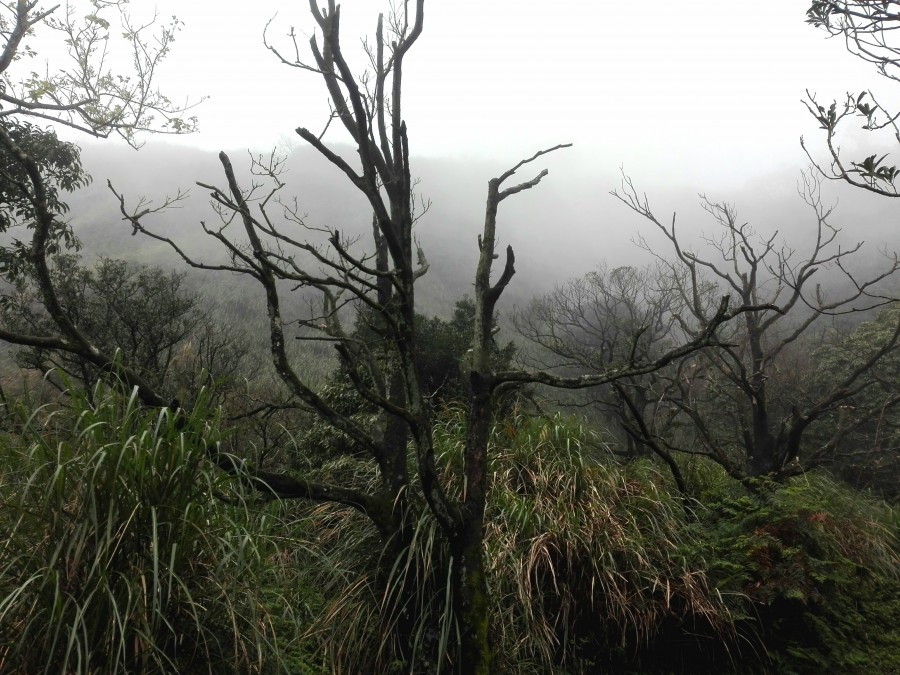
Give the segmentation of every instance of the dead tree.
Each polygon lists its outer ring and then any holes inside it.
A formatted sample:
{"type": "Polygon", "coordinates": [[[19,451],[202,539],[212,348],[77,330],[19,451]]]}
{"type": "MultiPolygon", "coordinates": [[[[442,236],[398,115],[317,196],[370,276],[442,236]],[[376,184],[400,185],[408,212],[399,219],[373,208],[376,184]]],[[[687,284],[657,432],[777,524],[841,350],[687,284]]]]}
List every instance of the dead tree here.
{"type": "Polygon", "coordinates": [[[681,362],[675,370],[660,376],[667,382],[659,391],[676,408],[684,434],[672,442],[672,449],[711,457],[736,478],[766,476],[784,477],[804,471],[822,460],[820,450],[803,444],[806,431],[854,395],[875,384],[879,363],[900,341],[900,323],[849,372],[822,391],[795,383],[799,390],[790,392],[781,372],[792,349],[806,349],[814,326],[824,317],[864,311],[897,303],[894,298],[879,291],[879,283],[900,270],[897,254],[890,254],[885,269],[862,278],[851,270],[852,260],[863,244],[842,248],[836,240],[839,230],[830,224],[831,210],[823,206],[819,181],[804,173],[799,192],[812,211],[814,223],[808,249],[802,253],[779,242],[777,232],[762,238],[746,223],[741,222],[732,206],[703,199],[703,207],[717,223],[719,233],[705,237],[707,252],[695,252],[676,230],[674,215],[670,225],[659,220],[628,178],[624,178],[621,192],[612,193],[635,212],[650,222],[668,244],[673,258],[667,258],[643,236],[639,242],[672,270],[682,309],[675,317],[688,336],[706,328],[716,296],[723,292],[731,294],[737,304],[747,308],[740,320],[730,325],[719,346],[681,362]],[[820,279],[823,267],[837,270],[844,288],[829,297],[813,279],[820,279]]]}
{"type": "MultiPolygon", "coordinates": [[[[530,365],[569,375],[601,372],[634,354],[645,360],[659,354],[679,342],[678,326],[674,318],[676,296],[672,290],[673,281],[668,278],[669,269],[658,264],[642,268],[627,266],[610,269],[605,263],[585,275],[556,286],[551,292],[535,299],[513,316],[513,322],[519,333],[535,346],[524,358],[530,365]]],[[[624,403],[612,387],[597,391],[584,391],[574,400],[556,401],[561,404],[598,409],[615,424],[624,424],[628,416],[624,403]]],[[[635,392],[641,410],[651,403],[642,395],[645,388],[640,380],[619,383],[635,392]]],[[[629,443],[628,453],[633,455],[638,449],[629,443]]]]}

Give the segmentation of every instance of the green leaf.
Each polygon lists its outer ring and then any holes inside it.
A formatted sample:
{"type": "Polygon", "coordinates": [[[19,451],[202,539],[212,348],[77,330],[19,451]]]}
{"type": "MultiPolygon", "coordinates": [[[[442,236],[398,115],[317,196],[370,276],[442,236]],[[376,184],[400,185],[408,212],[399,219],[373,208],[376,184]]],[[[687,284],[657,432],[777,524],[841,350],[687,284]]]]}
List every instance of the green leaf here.
{"type": "Polygon", "coordinates": [[[108,30],[110,26],[109,22],[95,14],[90,14],[85,17],[86,22],[90,24],[94,24],[99,26],[105,30],[108,30]]]}

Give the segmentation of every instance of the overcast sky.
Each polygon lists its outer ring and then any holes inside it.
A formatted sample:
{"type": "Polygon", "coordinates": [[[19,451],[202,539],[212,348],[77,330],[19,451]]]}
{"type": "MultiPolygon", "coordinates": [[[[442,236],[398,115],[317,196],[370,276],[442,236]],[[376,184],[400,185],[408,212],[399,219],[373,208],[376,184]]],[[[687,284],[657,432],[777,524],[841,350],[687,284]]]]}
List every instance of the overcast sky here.
{"type": "MultiPolygon", "coordinates": [[[[800,103],[806,87],[830,100],[848,90],[879,83],[867,67],[847,54],[842,45],[804,23],[806,0],[704,0],[627,2],[623,0],[434,0],[426,2],[425,31],[408,58],[405,82],[405,113],[414,154],[488,157],[508,162],[543,146],[567,141],[577,145],[571,160],[607,174],[624,164],[628,172],[668,183],[714,184],[738,182],[767,172],[805,164],[798,138],[817,135],[816,125],[800,103]]],[[[213,150],[251,146],[260,149],[293,140],[295,127],[321,128],[327,113],[325,92],[317,76],[278,64],[262,45],[263,28],[271,18],[270,38],[282,46],[290,25],[308,34],[314,25],[304,0],[156,0],[161,16],[176,14],[186,23],[159,83],[169,92],[210,97],[198,109],[202,132],[182,141],[213,150]]],[[[343,43],[357,47],[359,38],[372,32],[386,0],[346,0],[342,5],[343,43]]]]}

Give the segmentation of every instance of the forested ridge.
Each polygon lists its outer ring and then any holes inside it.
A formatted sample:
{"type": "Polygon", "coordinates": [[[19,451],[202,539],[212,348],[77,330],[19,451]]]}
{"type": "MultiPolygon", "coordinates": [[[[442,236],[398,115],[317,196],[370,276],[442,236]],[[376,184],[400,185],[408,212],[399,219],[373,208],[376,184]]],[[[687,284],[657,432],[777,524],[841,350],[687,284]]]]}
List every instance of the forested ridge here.
{"type": "MultiPolygon", "coordinates": [[[[0,291],[0,519],[8,535],[0,548],[0,673],[895,673],[900,671],[900,265],[896,250],[896,118],[882,94],[867,90],[833,102],[805,93],[813,131],[800,146],[811,161],[788,196],[747,185],[728,195],[654,193],[653,177],[619,174],[603,184],[605,221],[579,208],[590,200],[557,176],[571,146],[567,139],[498,161],[420,158],[406,118],[404,65],[430,33],[423,0],[386,6],[355,59],[336,3],[310,4],[305,35],[264,33],[264,44],[291,76],[319,80],[331,114],[294,130],[298,144],[267,152],[208,152],[144,140],[196,132],[203,106],[170,101],[157,74],[176,43],[180,22],[133,19],[125,1],[54,5],[18,0],[0,5],[0,291]],[[44,72],[27,72],[41,30],[59,42],[44,72]],[[884,152],[854,156],[861,143],[840,144],[846,133],[873,134],[884,152]],[[628,227],[633,252],[603,255],[615,231],[628,227]]],[[[896,87],[890,29],[900,18],[898,3],[828,2],[808,2],[808,29],[831,33],[896,87]]]]}

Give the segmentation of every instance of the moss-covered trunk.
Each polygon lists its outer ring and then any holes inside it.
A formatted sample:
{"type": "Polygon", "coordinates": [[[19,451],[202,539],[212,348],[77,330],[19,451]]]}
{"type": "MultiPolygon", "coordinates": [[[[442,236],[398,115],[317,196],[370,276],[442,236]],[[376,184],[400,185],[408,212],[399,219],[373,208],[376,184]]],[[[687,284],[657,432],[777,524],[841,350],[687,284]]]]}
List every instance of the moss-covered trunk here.
{"type": "Polygon", "coordinates": [[[460,675],[486,675],[490,673],[491,656],[488,629],[490,608],[482,542],[483,528],[480,524],[452,548],[452,585],[454,609],[460,632],[459,658],[455,670],[460,675]]]}

